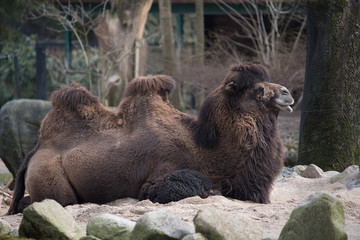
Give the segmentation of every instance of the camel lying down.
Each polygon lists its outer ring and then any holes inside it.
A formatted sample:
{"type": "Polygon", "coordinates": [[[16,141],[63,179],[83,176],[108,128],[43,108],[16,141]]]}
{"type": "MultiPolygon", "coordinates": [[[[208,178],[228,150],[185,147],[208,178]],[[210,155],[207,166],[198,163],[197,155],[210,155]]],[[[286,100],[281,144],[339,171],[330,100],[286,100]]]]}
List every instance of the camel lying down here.
{"type": "Polygon", "coordinates": [[[210,94],[201,106],[197,120],[177,110],[169,103],[168,96],[174,86],[174,80],[164,75],[157,76],[139,77],[129,83],[117,111],[111,111],[102,106],[96,97],[90,94],[85,88],[74,85],[62,88],[51,95],[52,108],[41,124],[39,141],[36,147],[27,156],[18,172],[13,200],[8,214],[20,213],[27,204],[48,198],[56,200],[64,206],[74,204],[89,202],[102,204],[119,198],[130,197],[164,203],[196,195],[203,197],[215,194],[219,194],[236,199],[267,203],[274,179],[279,174],[283,164],[283,150],[277,127],[277,117],[280,110],[292,111],[293,98],[285,87],[269,82],[269,75],[261,65],[243,63],[231,67],[222,84],[210,94]],[[25,184],[30,197],[24,198],[25,184]]]}

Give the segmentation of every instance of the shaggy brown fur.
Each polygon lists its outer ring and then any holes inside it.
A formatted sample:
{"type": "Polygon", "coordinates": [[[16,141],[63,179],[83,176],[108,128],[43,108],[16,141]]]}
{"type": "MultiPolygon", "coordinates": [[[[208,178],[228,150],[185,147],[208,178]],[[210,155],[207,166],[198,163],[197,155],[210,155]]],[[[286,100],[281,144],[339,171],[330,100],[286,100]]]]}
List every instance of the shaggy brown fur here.
{"type": "Polygon", "coordinates": [[[104,203],[120,198],[129,197],[143,199],[150,196],[154,201],[165,202],[177,200],[178,196],[202,195],[206,196],[215,192],[220,188],[223,195],[243,200],[248,200],[264,203],[269,202],[269,195],[273,181],[281,169],[283,152],[277,128],[277,115],[281,109],[288,109],[293,100],[287,89],[279,85],[269,83],[269,77],[265,69],[259,65],[244,63],[232,67],[221,85],[210,94],[200,109],[198,120],[176,110],[168,101],[168,95],[175,84],[172,78],[163,75],[137,78],[130,82],[117,112],[113,112],[104,108],[89,92],[78,86],[65,87],[54,93],[51,99],[53,108],[42,123],[39,142],[36,148],[29,154],[19,172],[13,202],[8,214],[21,211],[19,204],[24,192],[24,179],[32,202],[40,201],[46,198],[54,199],[64,206],[71,204],[87,202],[104,203]],[[168,199],[169,194],[160,191],[183,189],[185,185],[191,187],[180,194],[174,194],[174,199],[168,199]],[[174,186],[176,179],[182,179],[183,183],[174,186]],[[199,186],[206,185],[206,189],[199,186]]]}

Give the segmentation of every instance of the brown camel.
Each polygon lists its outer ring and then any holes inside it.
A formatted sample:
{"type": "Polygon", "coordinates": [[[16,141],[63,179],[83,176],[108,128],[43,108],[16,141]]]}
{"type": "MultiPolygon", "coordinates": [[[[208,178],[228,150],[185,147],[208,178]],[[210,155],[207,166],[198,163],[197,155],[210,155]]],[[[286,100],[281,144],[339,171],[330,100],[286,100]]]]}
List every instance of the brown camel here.
{"type": "Polygon", "coordinates": [[[22,211],[24,206],[47,198],[54,199],[64,206],[86,202],[105,203],[117,199],[127,197],[146,199],[163,203],[197,195],[203,197],[218,193],[236,199],[267,203],[274,179],[279,174],[283,164],[283,150],[277,127],[277,117],[280,110],[292,111],[293,98],[285,87],[269,82],[269,75],[263,67],[257,64],[243,63],[231,67],[221,85],[210,94],[201,106],[197,120],[177,110],[169,103],[168,95],[174,86],[174,80],[165,75],[134,78],[129,84],[117,111],[106,110],[86,89],[75,85],[64,87],[53,93],[51,100],[53,107],[42,122],[38,144],[27,156],[18,173],[13,201],[8,213],[13,214],[22,211]],[[23,197],[25,184],[30,197],[23,197]]]}

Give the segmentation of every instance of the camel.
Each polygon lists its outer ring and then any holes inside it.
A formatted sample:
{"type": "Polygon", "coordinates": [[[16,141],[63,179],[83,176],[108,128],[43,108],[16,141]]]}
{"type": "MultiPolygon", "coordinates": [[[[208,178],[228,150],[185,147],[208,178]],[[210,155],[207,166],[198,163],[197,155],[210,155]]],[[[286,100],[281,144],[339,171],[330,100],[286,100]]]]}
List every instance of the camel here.
{"type": "Polygon", "coordinates": [[[20,213],[26,205],[49,198],[57,201],[63,206],[88,202],[102,204],[118,199],[128,197],[164,203],[196,195],[203,197],[216,194],[221,194],[227,197],[269,204],[272,185],[283,166],[283,149],[277,126],[277,116],[281,110],[292,111],[290,106],[295,101],[286,87],[270,82],[269,74],[263,66],[250,63],[242,63],[232,66],[219,87],[209,94],[200,108],[197,119],[175,109],[169,101],[168,96],[176,83],[171,77],[163,75],[134,78],[128,85],[117,111],[108,110],[90,93],[84,88],[77,85],[66,86],[54,92],[51,97],[52,108],[41,124],[38,144],[26,157],[18,172],[13,200],[8,214],[20,213]],[[24,197],[25,186],[30,196],[24,197]]]}

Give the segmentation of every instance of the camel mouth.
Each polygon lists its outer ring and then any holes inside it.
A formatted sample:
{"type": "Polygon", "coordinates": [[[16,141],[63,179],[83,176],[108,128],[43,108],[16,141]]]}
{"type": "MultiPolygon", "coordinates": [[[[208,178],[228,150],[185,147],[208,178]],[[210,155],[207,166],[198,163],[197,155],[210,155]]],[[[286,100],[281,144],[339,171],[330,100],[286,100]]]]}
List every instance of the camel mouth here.
{"type": "Polygon", "coordinates": [[[293,112],[293,110],[291,106],[293,103],[294,105],[294,101],[291,97],[291,101],[287,102],[284,102],[283,99],[277,99],[275,100],[276,104],[276,107],[280,110],[284,111],[293,112]]]}
{"type": "Polygon", "coordinates": [[[293,110],[291,106],[289,105],[283,105],[277,104],[277,106],[276,104],[277,108],[283,111],[293,112],[293,110]]]}

